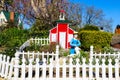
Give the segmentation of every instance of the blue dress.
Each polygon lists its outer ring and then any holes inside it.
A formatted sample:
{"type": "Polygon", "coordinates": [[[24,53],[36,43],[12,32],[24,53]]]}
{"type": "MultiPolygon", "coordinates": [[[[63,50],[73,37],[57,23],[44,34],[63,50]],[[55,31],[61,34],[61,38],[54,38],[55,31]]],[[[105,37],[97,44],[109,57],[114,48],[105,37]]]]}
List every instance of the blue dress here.
{"type": "Polygon", "coordinates": [[[70,48],[70,54],[75,54],[76,52],[75,51],[75,47],[79,47],[81,44],[82,43],[78,40],[74,38],[70,41],[71,50],[70,48]]]}

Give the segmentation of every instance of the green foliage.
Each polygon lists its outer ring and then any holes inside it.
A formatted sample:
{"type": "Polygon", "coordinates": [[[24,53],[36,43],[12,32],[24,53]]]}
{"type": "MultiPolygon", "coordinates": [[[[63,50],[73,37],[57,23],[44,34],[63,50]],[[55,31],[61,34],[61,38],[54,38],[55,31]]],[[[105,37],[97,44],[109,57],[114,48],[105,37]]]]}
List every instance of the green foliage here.
{"type": "Polygon", "coordinates": [[[41,46],[40,48],[40,52],[44,51],[45,52],[55,52],[56,50],[56,45],[58,45],[54,42],[53,42],[49,45],[41,46]]]}
{"type": "Polygon", "coordinates": [[[79,59],[79,63],[82,64],[83,62],[83,58],[86,59],[86,63],[89,63],[89,53],[82,50],[80,50],[80,54],[75,54],[77,55],[73,56],[73,64],[76,64],[76,59],[78,58],[79,59]]]}
{"type": "Polygon", "coordinates": [[[112,36],[112,34],[107,32],[95,31],[80,31],[79,34],[80,40],[82,44],[81,43],[81,47],[84,51],[85,50],[89,51],[91,45],[93,45],[95,50],[97,51],[101,51],[102,49],[102,48],[111,46],[110,45],[110,44],[112,36]]]}
{"type": "Polygon", "coordinates": [[[81,27],[80,31],[87,30],[95,31],[99,31],[99,30],[98,26],[92,25],[86,24],[88,25],[85,25],[82,29],[81,27]]]}
{"type": "Polygon", "coordinates": [[[40,45],[32,44],[31,45],[25,48],[24,51],[39,51],[40,47],[40,45]]]}
{"type": "Polygon", "coordinates": [[[0,42],[1,43],[3,44],[1,45],[5,45],[7,47],[17,47],[22,46],[20,45],[26,41],[28,37],[27,32],[26,30],[20,30],[16,28],[9,28],[11,29],[7,29],[0,33],[1,37],[0,38],[3,42],[4,43],[0,42]]]}
{"type": "Polygon", "coordinates": [[[30,36],[35,37],[48,37],[50,27],[49,29],[49,25],[46,24],[39,20],[36,20],[36,21],[32,27],[30,28],[29,32],[30,36]]]}
{"type": "Polygon", "coordinates": [[[16,48],[9,48],[5,49],[2,53],[1,51],[0,54],[6,55],[12,57],[16,55],[14,55],[16,51],[16,48]]]}
{"type": "Polygon", "coordinates": [[[9,55],[10,51],[11,52],[11,57],[13,55],[12,52],[15,52],[11,50],[14,50],[19,47],[28,39],[29,39],[28,32],[27,30],[22,30],[15,28],[10,28],[8,29],[3,30],[5,31],[0,32],[0,44],[2,48],[4,46],[6,49],[4,53],[7,52],[5,53],[9,55]]]}
{"type": "Polygon", "coordinates": [[[55,52],[56,48],[56,43],[52,43],[49,45],[43,45],[45,46],[40,45],[32,44],[24,49],[24,51],[34,51],[47,52],[55,52]]]}

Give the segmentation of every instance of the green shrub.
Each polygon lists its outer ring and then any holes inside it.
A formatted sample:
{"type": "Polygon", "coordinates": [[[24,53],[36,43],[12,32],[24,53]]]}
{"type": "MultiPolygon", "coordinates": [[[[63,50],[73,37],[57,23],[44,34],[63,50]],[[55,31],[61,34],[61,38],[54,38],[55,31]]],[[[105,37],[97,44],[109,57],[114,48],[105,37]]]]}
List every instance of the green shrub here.
{"type": "Polygon", "coordinates": [[[3,30],[5,31],[0,32],[0,47],[4,47],[5,49],[5,51],[1,52],[1,53],[11,56],[13,56],[18,47],[19,47],[28,39],[29,39],[28,33],[27,30],[23,30],[16,28],[11,28],[7,29],[3,30]]]}
{"type": "Polygon", "coordinates": [[[28,38],[28,35],[26,30],[22,30],[15,28],[10,28],[8,29],[7,29],[1,32],[0,35],[1,36],[0,39],[0,43],[3,47],[3,45],[7,47],[18,47],[22,45],[28,38]]]}
{"type": "Polygon", "coordinates": [[[88,25],[86,25],[78,31],[81,31],[86,30],[95,31],[99,31],[99,30],[98,26],[92,25],[86,24],[88,25]]]}
{"type": "Polygon", "coordinates": [[[110,44],[112,36],[112,34],[107,32],[95,31],[80,31],[79,34],[80,39],[81,43],[81,47],[84,51],[85,50],[89,51],[91,45],[93,45],[95,50],[97,51],[101,51],[102,49],[102,48],[111,46],[110,45],[110,44]]]}

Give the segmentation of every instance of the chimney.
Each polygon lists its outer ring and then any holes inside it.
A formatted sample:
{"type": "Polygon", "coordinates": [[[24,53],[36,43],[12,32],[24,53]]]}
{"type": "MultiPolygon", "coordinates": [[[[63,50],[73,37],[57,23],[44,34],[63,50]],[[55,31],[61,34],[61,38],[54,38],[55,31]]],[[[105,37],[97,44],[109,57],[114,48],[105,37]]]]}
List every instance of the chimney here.
{"type": "Polygon", "coordinates": [[[12,10],[10,13],[10,21],[13,22],[14,22],[14,12],[12,10]]]}

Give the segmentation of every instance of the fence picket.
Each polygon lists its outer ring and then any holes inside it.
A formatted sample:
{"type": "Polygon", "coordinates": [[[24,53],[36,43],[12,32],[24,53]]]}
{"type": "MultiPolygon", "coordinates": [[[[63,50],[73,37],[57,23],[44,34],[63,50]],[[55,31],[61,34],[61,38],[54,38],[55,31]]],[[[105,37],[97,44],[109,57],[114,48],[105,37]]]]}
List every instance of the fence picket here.
{"type": "Polygon", "coordinates": [[[15,55],[15,59],[14,72],[14,80],[18,80],[19,68],[19,55],[16,51],[15,55]]]}
{"type": "Polygon", "coordinates": [[[22,67],[21,65],[22,70],[21,72],[22,74],[21,73],[22,79],[23,80],[25,80],[25,66],[26,68],[25,62],[25,58],[23,56],[22,63],[22,67]]]}
{"type": "Polygon", "coordinates": [[[106,70],[105,59],[102,59],[102,78],[105,79],[106,77],[106,72],[105,74],[106,70]]]}
{"type": "Polygon", "coordinates": [[[63,59],[63,64],[62,68],[63,70],[62,72],[63,76],[62,74],[63,78],[66,78],[66,58],[63,59]]]}
{"type": "Polygon", "coordinates": [[[0,54],[0,74],[1,76],[2,68],[2,54],[0,54]]]}
{"type": "Polygon", "coordinates": [[[53,77],[53,61],[54,60],[50,59],[49,72],[49,76],[51,80],[53,77]]]}
{"type": "Polygon", "coordinates": [[[115,79],[118,80],[119,78],[119,60],[117,59],[115,59],[115,79]]]}
{"type": "Polygon", "coordinates": [[[8,56],[7,56],[7,60],[5,70],[5,78],[7,78],[8,74],[9,65],[9,61],[10,57],[8,56]]]}
{"type": "Polygon", "coordinates": [[[96,79],[99,78],[99,68],[100,70],[99,65],[99,61],[100,60],[96,59],[96,68],[95,66],[96,74],[96,79]]]}
{"type": "Polygon", "coordinates": [[[107,60],[109,61],[109,66],[108,64],[109,68],[108,67],[109,70],[109,79],[112,79],[112,72],[113,74],[112,67],[112,60],[111,59],[107,60]]]}
{"type": "Polygon", "coordinates": [[[1,77],[4,77],[5,67],[5,61],[6,55],[3,55],[2,59],[3,57],[2,64],[2,68],[1,77]]]}
{"type": "Polygon", "coordinates": [[[29,80],[33,79],[32,78],[32,68],[33,66],[32,65],[33,59],[29,59],[29,63],[28,70],[28,76],[29,80]]]}
{"type": "Polygon", "coordinates": [[[46,59],[44,57],[43,62],[43,66],[40,67],[42,67],[43,75],[42,76],[43,80],[47,79],[46,78],[46,67],[47,69],[46,64],[46,59]]]}
{"type": "Polygon", "coordinates": [[[79,65],[80,67],[79,63],[79,59],[77,57],[76,62],[76,79],[79,79],[80,75],[79,77],[80,73],[80,69],[79,65]]]}
{"type": "Polygon", "coordinates": [[[92,65],[92,61],[93,60],[89,59],[89,79],[92,79],[93,75],[92,73],[93,73],[92,65]]]}

